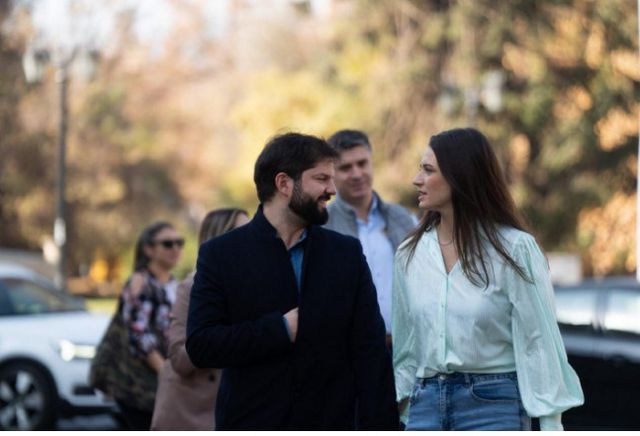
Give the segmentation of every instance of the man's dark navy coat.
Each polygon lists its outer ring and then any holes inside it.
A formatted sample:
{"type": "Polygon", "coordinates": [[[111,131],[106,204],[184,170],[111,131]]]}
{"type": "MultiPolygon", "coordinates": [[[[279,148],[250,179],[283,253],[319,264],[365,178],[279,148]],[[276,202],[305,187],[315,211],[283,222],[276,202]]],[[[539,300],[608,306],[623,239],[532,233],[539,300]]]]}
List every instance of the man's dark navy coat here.
{"type": "Polygon", "coordinates": [[[244,429],[354,429],[398,429],[398,420],[391,360],[385,345],[385,330],[370,273],[358,240],[317,226],[308,227],[300,288],[298,293],[294,271],[285,245],[259,208],[253,220],[247,225],[205,243],[200,249],[190,303],[186,349],[195,366],[224,368],[216,408],[217,430],[244,429]],[[299,327],[295,344],[291,343],[282,314],[299,306],[299,327]]]}

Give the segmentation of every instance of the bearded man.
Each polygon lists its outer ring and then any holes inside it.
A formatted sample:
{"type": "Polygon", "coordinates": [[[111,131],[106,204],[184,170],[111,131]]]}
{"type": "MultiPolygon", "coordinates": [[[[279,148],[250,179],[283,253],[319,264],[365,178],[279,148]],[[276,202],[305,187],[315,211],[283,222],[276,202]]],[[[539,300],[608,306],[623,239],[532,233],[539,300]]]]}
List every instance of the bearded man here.
{"type": "Polygon", "coordinates": [[[274,138],[266,145],[255,164],[254,178],[260,205],[251,223],[201,245],[189,309],[186,349],[195,366],[224,368],[216,405],[216,430],[347,430],[351,429],[398,430],[398,418],[390,357],[385,345],[385,329],[370,272],[358,240],[320,227],[328,221],[327,202],[336,192],[334,165],[338,154],[322,139],[307,135],[288,133],[274,138]]]}

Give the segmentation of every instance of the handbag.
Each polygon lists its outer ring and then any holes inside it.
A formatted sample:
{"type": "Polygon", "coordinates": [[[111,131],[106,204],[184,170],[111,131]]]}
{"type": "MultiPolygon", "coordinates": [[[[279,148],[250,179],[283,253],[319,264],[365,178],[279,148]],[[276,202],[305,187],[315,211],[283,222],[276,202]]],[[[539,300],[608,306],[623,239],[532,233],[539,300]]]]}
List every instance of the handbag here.
{"type": "Polygon", "coordinates": [[[122,317],[122,303],[120,299],[118,307],[97,349],[96,354],[92,361],[89,374],[89,385],[103,392],[107,395],[123,403],[140,410],[151,411],[153,410],[157,385],[157,373],[145,363],[143,359],[133,354],[129,344],[129,334],[122,317]]]}

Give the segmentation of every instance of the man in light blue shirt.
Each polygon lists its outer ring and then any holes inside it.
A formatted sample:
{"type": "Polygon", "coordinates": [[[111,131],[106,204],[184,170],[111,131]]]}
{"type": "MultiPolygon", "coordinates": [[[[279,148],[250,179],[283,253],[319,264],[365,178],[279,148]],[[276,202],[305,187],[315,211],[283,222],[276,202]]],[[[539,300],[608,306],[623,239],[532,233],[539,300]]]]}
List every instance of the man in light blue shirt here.
{"type": "Polygon", "coordinates": [[[398,246],[417,224],[415,216],[399,205],[384,202],[373,189],[372,149],[367,135],[363,132],[355,130],[342,130],[335,133],[328,139],[328,143],[339,152],[339,159],[336,165],[335,183],[337,190],[337,198],[328,206],[329,220],[325,227],[357,238],[361,243],[376,287],[380,309],[386,328],[388,341],[390,345],[391,323],[391,295],[394,255],[398,246]]]}

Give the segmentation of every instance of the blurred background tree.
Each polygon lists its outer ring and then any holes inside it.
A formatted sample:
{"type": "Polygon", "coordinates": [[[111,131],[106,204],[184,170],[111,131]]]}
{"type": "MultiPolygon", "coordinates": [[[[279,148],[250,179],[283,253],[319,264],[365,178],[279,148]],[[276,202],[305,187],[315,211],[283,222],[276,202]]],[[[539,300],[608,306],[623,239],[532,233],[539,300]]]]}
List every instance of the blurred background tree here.
{"type": "MultiPolygon", "coordinates": [[[[53,210],[53,203],[47,200],[52,197],[52,175],[47,174],[48,162],[53,162],[53,150],[48,146],[51,139],[42,128],[27,129],[20,118],[20,107],[27,90],[22,69],[21,59],[22,55],[21,48],[5,34],[0,32],[0,157],[0,224],[0,246],[11,248],[30,247],[39,247],[39,239],[43,234],[42,229],[50,227],[53,210]]],[[[6,0],[0,0],[0,24],[10,15],[10,3],[6,0]]]]}
{"type": "MultiPolygon", "coordinates": [[[[206,210],[234,204],[253,210],[257,204],[252,181],[253,162],[267,138],[281,131],[296,130],[326,136],[343,127],[367,130],[373,142],[377,189],[387,197],[416,209],[411,179],[422,151],[432,133],[457,126],[473,125],[485,132],[499,152],[517,201],[545,249],[575,252],[582,256],[586,272],[601,275],[635,270],[635,225],[639,81],[636,1],[630,0],[518,0],[499,2],[484,0],[346,0],[182,1],[160,0],[156,2],[121,2],[111,37],[103,52],[96,81],[72,86],[68,193],[70,220],[71,273],[92,270],[97,276],[118,279],[128,272],[131,246],[141,227],[159,218],[172,220],[191,238],[181,271],[188,271],[195,263],[195,231],[206,210]]],[[[30,20],[39,1],[0,2],[5,31],[0,34],[0,123],[0,195],[1,245],[37,249],[51,231],[54,137],[52,80],[28,87],[22,78],[20,58],[33,26],[30,20]]]]}

